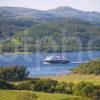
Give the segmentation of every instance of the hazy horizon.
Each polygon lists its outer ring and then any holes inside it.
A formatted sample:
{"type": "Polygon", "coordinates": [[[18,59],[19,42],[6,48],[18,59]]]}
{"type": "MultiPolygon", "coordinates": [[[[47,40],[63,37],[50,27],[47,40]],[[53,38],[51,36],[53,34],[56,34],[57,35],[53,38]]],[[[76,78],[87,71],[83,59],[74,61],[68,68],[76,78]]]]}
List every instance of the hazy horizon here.
{"type": "Polygon", "coordinates": [[[69,7],[83,11],[95,11],[100,12],[100,8],[99,3],[100,5],[100,0],[91,0],[93,1],[89,0],[56,0],[54,1],[50,0],[52,1],[48,0],[9,0],[11,1],[7,0],[0,0],[0,7],[19,7],[28,8],[40,10],[45,10],[54,9],[58,7],[68,6],[69,7]]]}

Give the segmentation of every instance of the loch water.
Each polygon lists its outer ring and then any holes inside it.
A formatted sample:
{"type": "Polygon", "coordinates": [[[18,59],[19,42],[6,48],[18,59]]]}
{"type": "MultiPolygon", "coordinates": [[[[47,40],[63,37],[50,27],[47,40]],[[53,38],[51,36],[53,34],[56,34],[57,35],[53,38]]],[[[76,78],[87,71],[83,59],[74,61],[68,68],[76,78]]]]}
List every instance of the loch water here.
{"type": "Polygon", "coordinates": [[[59,75],[63,74],[70,73],[71,69],[83,63],[87,63],[89,61],[94,60],[98,58],[100,58],[100,51],[79,51],[75,52],[70,52],[62,53],[68,60],[69,58],[70,63],[64,64],[48,64],[44,63],[44,60],[47,56],[54,55],[56,56],[62,54],[60,53],[41,53],[25,54],[8,54],[0,55],[0,66],[3,67],[10,66],[21,65],[27,67],[27,69],[30,73],[29,77],[39,77],[46,76],[59,75]]]}

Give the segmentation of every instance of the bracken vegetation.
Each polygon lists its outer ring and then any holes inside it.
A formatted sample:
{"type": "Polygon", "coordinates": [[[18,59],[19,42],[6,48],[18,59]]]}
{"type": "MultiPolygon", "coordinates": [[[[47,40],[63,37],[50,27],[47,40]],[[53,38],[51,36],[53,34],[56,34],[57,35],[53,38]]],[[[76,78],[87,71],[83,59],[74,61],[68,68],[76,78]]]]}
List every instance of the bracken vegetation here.
{"type": "Polygon", "coordinates": [[[100,59],[97,60],[93,61],[92,61],[86,64],[83,64],[73,69],[74,74],[75,73],[86,74],[93,74],[100,75],[100,59]]]}

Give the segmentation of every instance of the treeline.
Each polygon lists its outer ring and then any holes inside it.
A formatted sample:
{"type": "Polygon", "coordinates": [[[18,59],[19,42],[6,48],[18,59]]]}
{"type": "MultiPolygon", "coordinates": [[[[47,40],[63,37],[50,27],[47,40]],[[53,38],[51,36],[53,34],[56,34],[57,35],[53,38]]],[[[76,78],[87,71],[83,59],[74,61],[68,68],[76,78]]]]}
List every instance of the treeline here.
{"type": "Polygon", "coordinates": [[[9,81],[20,81],[24,80],[28,78],[28,75],[29,73],[25,67],[21,66],[16,66],[12,67],[0,67],[0,79],[6,80],[9,81]]]}
{"type": "Polygon", "coordinates": [[[76,67],[73,69],[73,73],[77,73],[86,74],[91,74],[100,75],[100,59],[94,61],[92,61],[88,63],[84,64],[79,65],[81,66],[76,67]]]}
{"type": "MultiPolygon", "coordinates": [[[[100,50],[100,41],[99,37],[100,35],[99,30],[100,32],[100,27],[94,24],[94,25],[87,21],[77,19],[69,18],[54,18],[45,20],[47,19],[42,20],[34,19],[15,19],[17,20],[6,19],[5,22],[0,25],[0,35],[2,42],[1,40],[0,49],[4,52],[8,52],[15,51],[15,48],[18,48],[17,51],[23,52],[26,50],[23,48],[28,47],[28,51],[36,52],[37,50],[41,52],[43,51],[48,52],[55,52],[68,51],[87,50],[100,50]],[[15,40],[19,41],[19,43],[15,41],[13,40],[15,40]],[[3,44],[3,50],[1,47],[3,44]],[[8,48],[7,50],[5,49],[8,48]],[[29,25],[30,23],[30,27],[29,25]],[[37,43],[36,41],[37,39],[37,43]]],[[[1,21],[2,23],[2,20],[1,21]]]]}
{"type": "Polygon", "coordinates": [[[56,19],[49,20],[45,22],[38,24],[34,25],[29,29],[26,31],[21,32],[17,32],[15,35],[16,38],[20,38],[22,41],[24,36],[24,39],[25,43],[32,44],[31,47],[32,47],[34,51],[36,47],[34,44],[36,44],[37,46],[37,50],[41,51],[45,51],[50,52],[54,51],[58,52],[63,50],[64,51],[69,51],[86,50],[99,50],[100,48],[100,40],[98,38],[100,35],[99,30],[100,32],[100,27],[95,27],[97,26],[93,25],[89,22],[83,21],[84,20],[74,19],[58,18],[54,18],[56,19]],[[37,40],[38,42],[35,41],[37,40]],[[90,43],[91,42],[93,43],[90,43]],[[89,43],[91,44],[88,44],[89,43]]]}

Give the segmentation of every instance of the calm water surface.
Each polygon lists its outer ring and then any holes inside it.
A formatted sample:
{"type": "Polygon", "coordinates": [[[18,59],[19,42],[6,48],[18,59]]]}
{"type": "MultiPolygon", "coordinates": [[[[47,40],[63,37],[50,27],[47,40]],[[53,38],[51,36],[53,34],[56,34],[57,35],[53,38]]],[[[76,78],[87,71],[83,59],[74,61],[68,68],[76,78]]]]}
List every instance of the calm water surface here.
{"type": "Polygon", "coordinates": [[[40,53],[32,54],[10,54],[0,55],[0,66],[7,66],[22,65],[26,67],[27,67],[27,68],[30,73],[30,75],[28,76],[33,77],[47,76],[56,75],[65,74],[70,72],[70,68],[71,70],[72,68],[77,66],[83,63],[87,63],[88,61],[93,60],[99,58],[100,58],[100,51],[81,51],[77,52],[71,52],[63,53],[63,55],[65,55],[70,61],[70,63],[66,64],[45,64],[43,60],[47,57],[45,56],[54,55],[60,55],[60,53],[42,53],[38,54],[40,53]]]}

